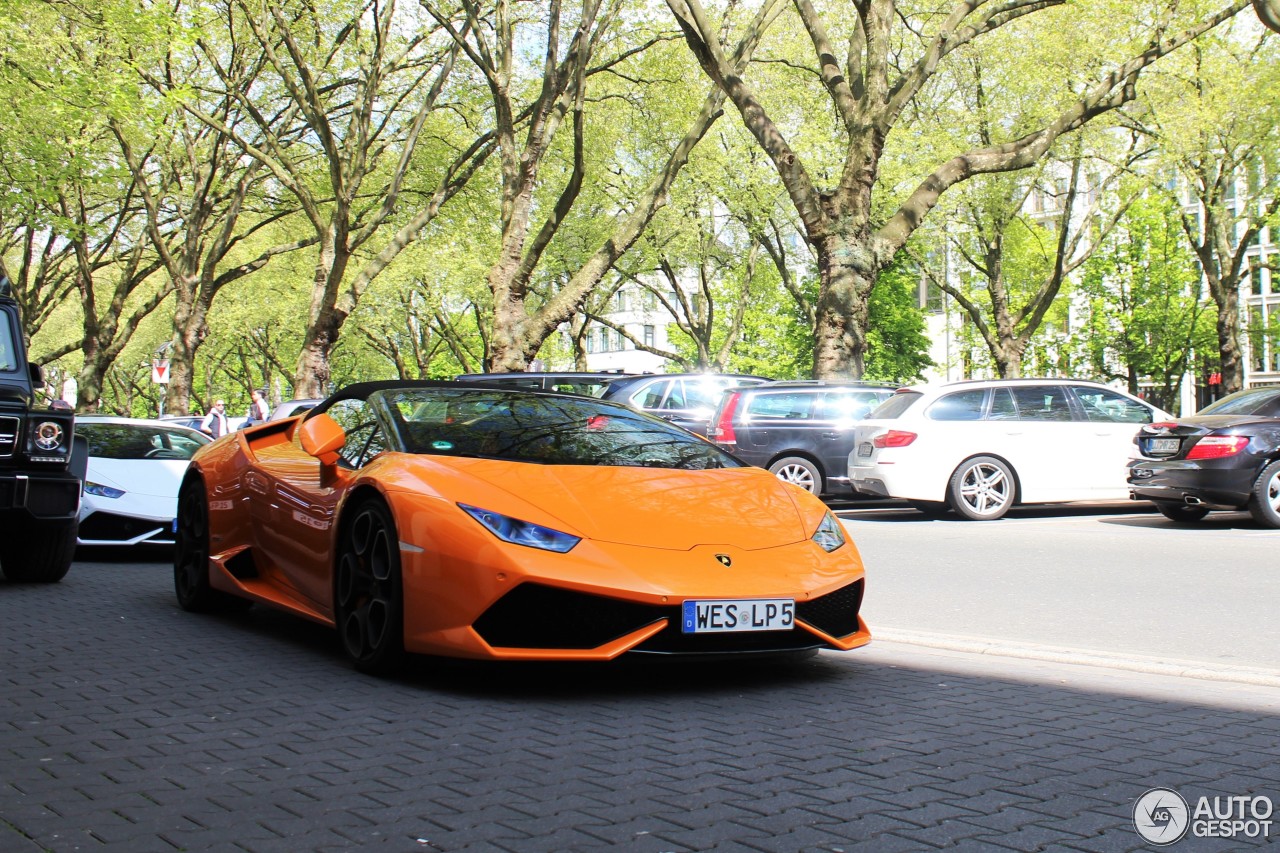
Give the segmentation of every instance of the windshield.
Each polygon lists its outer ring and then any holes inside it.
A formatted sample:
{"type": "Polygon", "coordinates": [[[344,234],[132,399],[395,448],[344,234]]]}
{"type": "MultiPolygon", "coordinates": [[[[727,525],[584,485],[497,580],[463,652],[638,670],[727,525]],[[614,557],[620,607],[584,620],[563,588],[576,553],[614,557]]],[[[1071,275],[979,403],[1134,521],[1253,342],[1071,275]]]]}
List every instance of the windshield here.
{"type": "Polygon", "coordinates": [[[873,410],[867,417],[871,419],[895,419],[901,415],[917,400],[923,395],[919,391],[900,390],[886,400],[873,410]]]}
{"type": "Polygon", "coordinates": [[[1262,387],[1237,392],[1221,399],[1200,410],[1197,415],[1246,415],[1264,413],[1269,413],[1280,391],[1279,387],[1262,387]]]}
{"type": "Polygon", "coordinates": [[[97,423],[77,421],[74,432],[88,441],[90,457],[123,460],[188,460],[202,446],[211,440],[205,436],[190,430],[137,424],[97,423]]]}
{"type": "Polygon", "coordinates": [[[651,416],[590,398],[528,394],[498,390],[426,388],[378,391],[370,399],[381,397],[402,431],[404,448],[413,453],[482,457],[546,464],[702,469],[743,467],[740,462],[699,437],[651,416]]]}
{"type": "Polygon", "coordinates": [[[0,312],[0,371],[12,371],[17,368],[16,353],[16,348],[14,344],[14,335],[9,318],[10,314],[6,312],[0,312]]]}

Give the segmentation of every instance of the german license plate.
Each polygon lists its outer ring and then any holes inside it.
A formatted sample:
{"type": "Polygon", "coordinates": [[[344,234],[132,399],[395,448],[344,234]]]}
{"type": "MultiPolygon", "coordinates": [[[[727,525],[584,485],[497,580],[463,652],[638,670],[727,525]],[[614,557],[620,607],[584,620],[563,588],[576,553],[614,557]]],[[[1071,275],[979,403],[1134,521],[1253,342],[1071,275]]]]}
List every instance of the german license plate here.
{"type": "Polygon", "coordinates": [[[791,630],[794,626],[795,604],[793,599],[739,599],[735,600],[687,600],[683,602],[682,632],[686,634],[705,633],[791,630]]]}
{"type": "Polygon", "coordinates": [[[1177,438],[1155,438],[1149,440],[1148,451],[1151,454],[1158,454],[1169,455],[1176,454],[1179,450],[1181,441],[1177,438]]]}
{"type": "Polygon", "coordinates": [[[858,455],[860,458],[871,457],[873,449],[871,442],[863,442],[859,444],[858,451],[858,455]]]}

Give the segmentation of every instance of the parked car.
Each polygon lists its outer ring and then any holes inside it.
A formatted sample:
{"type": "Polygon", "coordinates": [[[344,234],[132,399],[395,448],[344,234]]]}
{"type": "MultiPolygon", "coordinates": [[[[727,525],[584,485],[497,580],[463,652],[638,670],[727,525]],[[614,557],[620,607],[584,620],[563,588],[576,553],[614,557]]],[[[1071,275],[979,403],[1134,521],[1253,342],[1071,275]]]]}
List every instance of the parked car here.
{"type": "Polygon", "coordinates": [[[192,455],[210,441],[209,436],[171,421],[84,415],[76,418],[76,433],[88,441],[88,464],[79,517],[78,545],[98,546],[173,545],[173,522],[176,515],[178,489],[192,455]]]}
{"type": "Polygon", "coordinates": [[[281,403],[274,408],[269,417],[270,421],[288,418],[303,414],[320,403],[322,399],[293,399],[281,403]]]}
{"type": "Polygon", "coordinates": [[[860,614],[864,577],[862,561],[839,521],[821,502],[745,465],[699,437],[622,405],[578,395],[517,391],[451,382],[391,381],[350,385],[301,418],[252,427],[231,444],[223,440],[197,453],[180,491],[174,575],[179,606],[196,612],[254,601],[335,628],[354,667],[374,674],[393,672],[406,652],[487,659],[608,661],[622,655],[792,654],[821,649],[851,650],[871,640],[860,614]]]}
{"type": "Polygon", "coordinates": [[[166,415],[160,415],[159,419],[163,422],[186,427],[192,429],[199,430],[200,426],[203,420],[203,416],[199,415],[166,415]]]}
{"type": "Polygon", "coordinates": [[[1248,510],[1258,523],[1270,528],[1280,528],[1280,386],[1266,386],[1239,391],[1214,402],[1191,417],[1143,426],[1136,439],[1141,458],[1130,463],[1128,480],[1132,498],[1152,500],[1159,511],[1172,520],[1186,522],[1201,520],[1210,510],[1248,510]]]}
{"type": "Polygon", "coordinates": [[[565,371],[561,372],[521,372],[460,374],[454,380],[472,383],[479,383],[517,390],[542,390],[599,397],[609,381],[633,375],[618,371],[565,371]]]}
{"type": "Polygon", "coordinates": [[[861,495],[906,499],[924,512],[952,510],[971,520],[1000,519],[1014,505],[1127,498],[1126,463],[1137,454],[1133,439],[1140,425],[1168,419],[1170,415],[1131,395],[1097,383],[1062,379],[1020,379],[957,382],[899,391],[856,428],[856,444],[848,465],[852,484],[861,495]]]}
{"type": "Polygon", "coordinates": [[[734,387],[754,386],[771,381],[765,377],[737,374],[697,373],[678,374],[653,374],[630,376],[609,381],[599,396],[603,399],[624,403],[634,409],[655,415],[700,435],[707,436],[711,418],[725,390],[734,387]]]}
{"type": "Polygon", "coordinates": [[[817,381],[782,381],[726,391],[711,420],[708,438],[748,463],[770,470],[779,478],[819,495],[852,495],[847,472],[849,454],[854,445],[854,426],[880,403],[893,395],[895,386],[855,382],[817,381]]]}

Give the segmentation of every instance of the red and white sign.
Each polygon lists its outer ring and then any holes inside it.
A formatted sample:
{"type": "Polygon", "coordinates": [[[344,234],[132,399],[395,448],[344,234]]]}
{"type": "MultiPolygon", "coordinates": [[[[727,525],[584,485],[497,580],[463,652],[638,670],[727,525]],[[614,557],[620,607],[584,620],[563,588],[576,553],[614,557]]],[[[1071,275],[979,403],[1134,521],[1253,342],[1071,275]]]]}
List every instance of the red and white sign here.
{"type": "Polygon", "coordinates": [[[170,380],[169,363],[168,359],[155,359],[152,363],[152,371],[151,378],[153,383],[160,384],[168,384],[170,380]]]}

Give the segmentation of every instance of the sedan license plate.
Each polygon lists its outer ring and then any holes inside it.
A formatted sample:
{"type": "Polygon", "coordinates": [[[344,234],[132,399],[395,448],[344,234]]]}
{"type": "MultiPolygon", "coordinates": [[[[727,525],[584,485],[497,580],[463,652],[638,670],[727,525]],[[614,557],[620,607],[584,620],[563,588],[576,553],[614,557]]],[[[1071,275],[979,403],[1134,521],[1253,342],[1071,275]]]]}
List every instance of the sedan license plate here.
{"type": "Polygon", "coordinates": [[[793,599],[742,599],[736,600],[687,600],[683,602],[682,632],[686,634],[730,632],[790,630],[794,627],[795,604],[793,599]]]}
{"type": "Polygon", "coordinates": [[[1148,454],[1171,455],[1176,454],[1179,450],[1181,441],[1177,438],[1156,438],[1148,440],[1148,454]]]}
{"type": "Polygon", "coordinates": [[[869,457],[872,455],[873,449],[872,443],[868,442],[863,442],[859,444],[857,455],[861,458],[869,457]]]}

